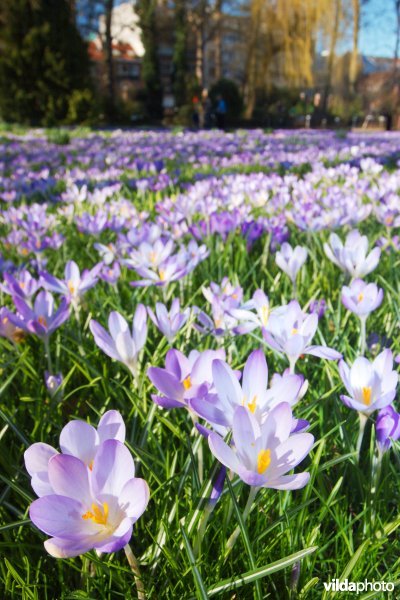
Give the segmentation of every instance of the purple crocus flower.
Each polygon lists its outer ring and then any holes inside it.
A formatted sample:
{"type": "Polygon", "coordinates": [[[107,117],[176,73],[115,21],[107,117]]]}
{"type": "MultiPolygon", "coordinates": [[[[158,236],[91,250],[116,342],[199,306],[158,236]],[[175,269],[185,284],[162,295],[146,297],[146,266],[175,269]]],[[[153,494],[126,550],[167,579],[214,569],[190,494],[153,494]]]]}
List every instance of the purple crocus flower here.
{"type": "Polygon", "coordinates": [[[43,286],[50,291],[62,294],[71,301],[74,305],[78,304],[80,299],[86,291],[93,287],[97,283],[99,273],[103,265],[100,263],[90,270],[84,270],[81,275],[79,267],[73,260],[67,262],[64,273],[65,280],[59,279],[43,271],[40,274],[42,278],[43,286]]]}
{"type": "Polygon", "coordinates": [[[211,368],[212,362],[216,359],[225,359],[225,353],[223,349],[217,350],[207,350],[201,353],[194,350],[186,357],[178,350],[172,349],[167,352],[165,363],[165,368],[154,367],[150,367],[147,373],[150,380],[162,395],[152,395],[153,402],[165,408],[189,407],[189,400],[196,397],[204,397],[212,387],[212,379],[211,368]]]}
{"type": "Polygon", "coordinates": [[[103,280],[112,285],[116,284],[121,274],[121,271],[119,263],[116,260],[112,265],[104,264],[100,273],[99,277],[103,280]]]}
{"type": "Polygon", "coordinates": [[[137,369],[140,353],[146,343],[147,335],[147,315],[145,305],[139,304],[136,309],[133,320],[132,331],[130,331],[128,324],[124,317],[115,311],[111,312],[108,319],[109,333],[93,318],[90,322],[90,328],[96,343],[108,356],[124,364],[131,372],[134,377],[137,375],[137,369]]]}
{"type": "Polygon", "coordinates": [[[324,243],[324,249],[327,257],[343,271],[347,272],[354,278],[360,278],[364,277],[373,271],[378,264],[381,252],[381,248],[375,247],[368,255],[368,240],[367,236],[362,236],[358,230],[353,230],[347,235],[344,245],[336,233],[331,233],[330,238],[330,244],[324,243]]]}
{"type": "Polygon", "coordinates": [[[211,433],[208,438],[210,450],[221,463],[238,475],[246,483],[251,486],[271,488],[281,490],[289,490],[300,489],[308,483],[310,477],[308,472],[291,475],[286,474],[299,464],[309,452],[314,442],[314,437],[309,433],[297,433],[291,436],[292,418],[292,412],[288,403],[280,403],[270,411],[264,423],[260,425],[254,415],[243,407],[236,407],[233,419],[232,437],[234,446],[230,447],[218,433],[211,433]]]}
{"type": "Polygon", "coordinates": [[[69,318],[70,314],[68,301],[65,297],[61,300],[58,310],[55,310],[54,297],[47,291],[40,291],[36,297],[32,308],[21,298],[17,296],[13,297],[13,302],[19,314],[10,313],[9,317],[13,324],[27,332],[35,334],[46,342],[51,334],[69,318]]]}
{"type": "MultiPolygon", "coordinates": [[[[59,443],[62,453],[76,457],[84,463],[88,468],[92,470],[95,455],[101,443],[109,439],[115,439],[124,444],[126,430],[124,421],[118,411],[110,410],[101,417],[97,429],[84,421],[76,420],[70,421],[62,430],[60,434],[59,443]]],[[[34,491],[39,497],[55,493],[48,478],[48,465],[50,458],[58,454],[57,450],[48,444],[40,442],[31,445],[24,453],[25,466],[31,477],[31,484],[34,491]]]]}
{"type": "Polygon", "coordinates": [[[53,493],[40,497],[31,504],[29,512],[32,522],[42,531],[52,537],[44,543],[47,552],[57,558],[75,557],[94,548],[98,552],[114,552],[124,547],[131,538],[133,525],[143,513],[147,506],[149,498],[149,489],[145,480],[135,477],[135,469],[132,456],[124,444],[115,439],[107,439],[98,446],[91,469],[80,459],[68,454],[58,454],[49,459],[47,469],[48,477],[53,493]]]}
{"type": "Polygon", "coordinates": [[[278,267],[288,275],[291,280],[293,285],[295,285],[297,276],[298,273],[305,262],[308,254],[307,249],[301,246],[296,246],[294,249],[288,242],[284,242],[281,247],[280,251],[277,252],[275,260],[278,267]]]}
{"type": "Polygon", "coordinates": [[[362,356],[357,358],[350,368],[344,360],[339,361],[339,369],[340,375],[349,395],[341,395],[340,397],[345,405],[365,415],[369,415],[376,410],[384,408],[391,404],[396,394],[396,389],[398,381],[398,376],[397,372],[393,370],[393,357],[392,352],[388,349],[384,349],[372,362],[362,356]]]}
{"type": "Polygon", "coordinates": [[[15,325],[12,320],[13,314],[9,309],[5,307],[0,307],[0,336],[6,338],[15,343],[19,343],[25,338],[26,334],[22,328],[15,325]]]}
{"type": "Polygon", "coordinates": [[[230,315],[240,323],[233,328],[234,333],[239,335],[246,334],[258,328],[266,327],[270,313],[270,307],[269,300],[263,290],[259,289],[254,292],[252,299],[246,302],[239,307],[230,310],[230,315]]]}
{"type": "Polygon", "coordinates": [[[53,398],[57,396],[60,390],[63,381],[63,377],[61,373],[55,374],[55,375],[45,370],[45,384],[51,398],[53,398]]]}
{"type": "Polygon", "coordinates": [[[4,284],[0,285],[0,289],[5,293],[13,296],[17,296],[25,300],[28,300],[40,289],[41,285],[27,270],[22,270],[15,277],[9,273],[4,273],[4,284]]]}
{"type": "Polygon", "coordinates": [[[393,441],[397,441],[400,437],[400,414],[396,412],[393,406],[389,405],[378,412],[375,427],[377,444],[380,452],[383,453],[390,449],[393,441]]]}
{"type": "Polygon", "coordinates": [[[152,321],[165,336],[170,344],[186,322],[190,314],[190,308],[187,308],[181,312],[179,298],[175,298],[172,302],[170,312],[165,305],[161,303],[156,303],[155,313],[149,307],[147,308],[148,314],[152,321]]]}
{"type": "Polygon", "coordinates": [[[211,424],[217,431],[225,433],[231,429],[234,415],[237,407],[242,406],[252,413],[260,424],[264,422],[270,410],[278,404],[284,401],[293,406],[297,403],[302,396],[304,381],[303,376],[286,373],[280,377],[273,380],[273,384],[268,390],[268,368],[264,353],[261,349],[252,352],[246,362],[243,373],[242,384],[239,383],[237,373],[223,360],[214,360],[212,364],[212,379],[215,389],[215,393],[209,393],[204,398],[196,396],[189,400],[189,405],[192,410],[211,424]]]}
{"type": "Polygon", "coordinates": [[[326,301],[325,299],[321,299],[319,300],[315,300],[311,301],[309,307],[309,311],[312,315],[314,313],[318,315],[318,319],[321,319],[324,315],[326,311],[326,301]]]}
{"type": "Polygon", "coordinates": [[[303,312],[298,302],[294,300],[288,304],[277,308],[271,312],[267,325],[263,330],[263,336],[269,346],[274,349],[285,354],[288,358],[292,372],[299,357],[304,354],[309,354],[330,360],[335,360],[339,359],[343,356],[335,350],[325,346],[313,345],[309,345],[316,332],[318,325],[318,317],[315,313],[311,314],[307,314],[303,312]]]}
{"type": "Polygon", "coordinates": [[[361,318],[365,318],[381,304],[383,299],[383,290],[374,283],[367,283],[360,279],[356,279],[348,286],[343,286],[342,291],[342,303],[347,309],[361,318]]]}

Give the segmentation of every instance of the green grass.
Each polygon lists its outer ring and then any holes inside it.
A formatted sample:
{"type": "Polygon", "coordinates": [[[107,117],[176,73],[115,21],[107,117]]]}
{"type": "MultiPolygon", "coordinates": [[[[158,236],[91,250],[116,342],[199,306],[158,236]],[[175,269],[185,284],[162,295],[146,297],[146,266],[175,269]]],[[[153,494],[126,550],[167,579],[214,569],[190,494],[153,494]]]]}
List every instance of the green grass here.
{"type": "MultiPolygon", "coordinates": [[[[297,417],[309,419],[316,442],[310,456],[302,465],[312,474],[309,486],[293,493],[262,489],[246,522],[241,517],[250,489],[236,478],[228,484],[210,517],[200,545],[197,534],[216,464],[204,440],[195,433],[190,417],[183,409],[168,412],[154,406],[150,394],[154,391],[145,373],[149,365],[163,365],[167,344],[151,324],[137,389],[127,371],[97,349],[87,324],[93,316],[105,326],[110,310],[117,310],[130,320],[139,301],[151,306],[163,297],[160,289],[135,290],[127,284],[133,275],[125,270],[115,290],[102,281],[86,295],[79,324],[73,316],[51,339],[52,360],[65,377],[63,401],[50,400],[42,376],[47,366],[42,343],[31,337],[17,347],[0,338],[1,355],[0,412],[0,556],[1,598],[46,599],[136,599],[133,575],[123,552],[99,557],[93,552],[72,560],[56,560],[47,555],[43,546],[45,536],[29,523],[28,505],[35,498],[22,460],[27,445],[41,440],[58,447],[59,430],[72,418],[86,419],[95,425],[103,411],[113,408],[121,411],[127,426],[127,443],[137,461],[139,474],[148,481],[151,491],[149,507],[135,527],[131,545],[140,562],[147,598],[162,599],[218,598],[247,600],[255,598],[320,600],[332,598],[322,585],[335,577],[355,581],[400,581],[399,449],[385,455],[379,488],[371,506],[371,463],[374,447],[372,428],[368,426],[359,465],[354,451],[358,432],[357,415],[340,403],[339,396],[343,391],[336,364],[311,357],[299,361],[297,369],[309,379],[309,391],[295,411],[297,417]],[[240,534],[232,551],[226,556],[225,543],[239,524],[240,534]],[[203,469],[198,462],[203,453],[203,469]],[[298,582],[294,581],[299,564],[298,582]]],[[[231,236],[225,244],[208,239],[211,254],[182,285],[171,284],[167,296],[181,295],[184,304],[205,306],[200,286],[226,275],[242,284],[247,299],[260,286],[268,293],[273,307],[289,300],[292,288],[260,241],[249,253],[239,236],[231,236]]],[[[357,354],[359,332],[356,318],[346,312],[339,299],[344,277],[324,256],[322,245],[327,233],[308,235],[293,230],[291,241],[307,245],[311,253],[297,285],[301,305],[316,297],[328,299],[328,310],[321,322],[317,340],[340,350],[351,363],[357,354]]],[[[368,320],[367,329],[392,338],[394,352],[399,352],[399,257],[384,255],[376,272],[369,277],[385,289],[384,303],[368,320]]],[[[61,275],[66,259],[75,259],[80,266],[90,266],[98,259],[89,239],[65,227],[66,241],[59,252],[49,253],[48,271],[61,275]]],[[[261,343],[251,335],[223,340],[232,366],[242,368],[248,354],[261,343]]],[[[182,352],[218,346],[216,339],[185,329],[174,343],[182,352]]],[[[270,375],[287,367],[284,360],[266,348],[270,375]]],[[[368,223],[361,227],[373,243],[382,232],[376,224],[368,223]]],[[[155,198],[148,192],[146,202],[153,207],[155,198]]],[[[383,598],[369,594],[359,598],[383,598]]]]}

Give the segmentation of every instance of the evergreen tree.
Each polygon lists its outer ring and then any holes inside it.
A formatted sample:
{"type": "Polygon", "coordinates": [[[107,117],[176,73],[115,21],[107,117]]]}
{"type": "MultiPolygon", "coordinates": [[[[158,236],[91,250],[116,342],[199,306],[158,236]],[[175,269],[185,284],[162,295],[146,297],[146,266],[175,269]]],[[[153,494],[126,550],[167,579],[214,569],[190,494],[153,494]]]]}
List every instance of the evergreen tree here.
{"type": "Polygon", "coordinates": [[[162,105],[162,89],[159,66],[157,49],[158,43],[156,13],[156,0],[137,0],[136,9],[140,19],[140,25],[142,32],[142,40],[145,52],[142,64],[142,73],[145,86],[146,98],[146,105],[150,118],[160,118],[163,112],[162,105]]]}
{"type": "Polygon", "coordinates": [[[4,120],[49,125],[64,120],[68,113],[69,101],[73,93],[75,98],[78,90],[86,91],[89,86],[89,64],[86,46],[81,37],[75,24],[70,0],[1,0],[0,13],[0,115],[4,120]]]}

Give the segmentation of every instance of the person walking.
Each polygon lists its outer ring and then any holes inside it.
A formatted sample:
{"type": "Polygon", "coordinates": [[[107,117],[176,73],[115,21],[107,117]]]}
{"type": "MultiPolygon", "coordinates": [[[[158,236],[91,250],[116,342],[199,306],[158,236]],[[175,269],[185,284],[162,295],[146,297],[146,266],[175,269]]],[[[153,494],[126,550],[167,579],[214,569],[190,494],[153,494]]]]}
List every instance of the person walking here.
{"type": "Polygon", "coordinates": [[[217,100],[216,114],[217,126],[218,128],[223,130],[225,129],[227,109],[227,105],[222,95],[218,95],[217,100]]]}

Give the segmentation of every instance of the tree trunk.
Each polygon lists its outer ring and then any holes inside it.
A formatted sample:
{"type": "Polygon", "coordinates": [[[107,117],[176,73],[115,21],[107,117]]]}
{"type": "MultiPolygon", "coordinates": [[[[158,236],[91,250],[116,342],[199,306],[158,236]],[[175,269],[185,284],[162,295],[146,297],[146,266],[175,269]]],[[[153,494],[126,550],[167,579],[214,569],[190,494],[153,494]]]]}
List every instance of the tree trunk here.
{"type": "Polygon", "coordinates": [[[331,38],[328,61],[326,82],[324,91],[322,107],[322,111],[326,114],[327,111],[329,95],[331,90],[332,82],[333,71],[335,51],[338,38],[340,21],[341,5],[341,0],[335,0],[334,15],[333,28],[332,26],[331,38]]]}
{"type": "Polygon", "coordinates": [[[106,0],[105,7],[105,49],[106,71],[107,97],[107,109],[108,117],[111,118],[115,115],[115,96],[114,73],[114,69],[112,45],[112,16],[114,5],[114,0],[106,0]]]}
{"type": "Polygon", "coordinates": [[[358,44],[360,24],[360,0],[352,0],[353,12],[353,43],[351,56],[350,60],[349,77],[349,86],[350,94],[354,96],[355,90],[355,86],[357,78],[358,70],[358,44]]]}

